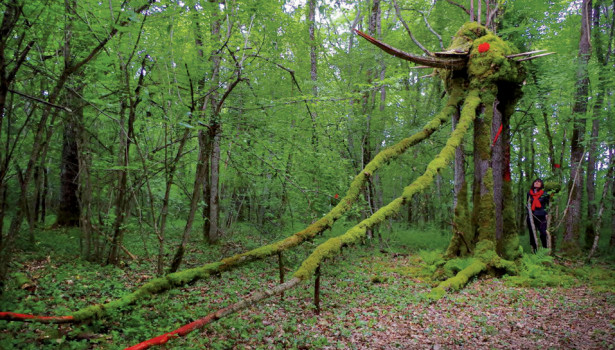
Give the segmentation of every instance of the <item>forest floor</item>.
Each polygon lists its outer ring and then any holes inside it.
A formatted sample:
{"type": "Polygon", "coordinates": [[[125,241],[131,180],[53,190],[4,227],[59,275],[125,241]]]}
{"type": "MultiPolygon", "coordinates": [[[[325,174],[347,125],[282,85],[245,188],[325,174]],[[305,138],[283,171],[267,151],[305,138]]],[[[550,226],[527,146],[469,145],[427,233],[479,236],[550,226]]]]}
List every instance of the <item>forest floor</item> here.
{"type": "MultiPolygon", "coordinates": [[[[606,260],[589,266],[570,261],[539,262],[550,267],[534,271],[532,279],[496,278],[477,278],[461,291],[449,294],[434,303],[425,296],[437,282],[430,279],[428,266],[434,254],[426,251],[409,251],[405,245],[394,244],[385,250],[369,245],[345,250],[343,255],[322,266],[320,315],[316,313],[313,301],[313,283],[305,283],[299,287],[214,323],[183,338],[171,340],[165,349],[613,349],[615,343],[615,267],[606,260]],[[541,285],[541,274],[548,275],[548,285],[541,285]]],[[[138,305],[111,314],[109,318],[80,325],[49,325],[0,321],[0,349],[120,349],[172,330],[236,301],[266,286],[275,286],[278,276],[277,259],[254,263],[229,273],[151,297],[138,305]]],[[[121,297],[152,277],[153,258],[126,264],[122,269],[79,261],[72,250],[71,233],[61,233],[62,237],[46,237],[34,251],[23,250],[15,267],[31,281],[26,285],[10,284],[0,299],[0,310],[48,315],[64,315],[88,305],[121,297]],[[67,245],[58,250],[59,238],[67,245]]],[[[200,244],[194,244],[188,253],[187,266],[193,266],[246,249],[247,241],[220,245],[217,257],[200,244]]],[[[317,242],[313,242],[284,258],[290,274],[317,242]]],[[[429,232],[420,241],[429,241],[429,232]]],[[[138,242],[131,249],[138,250],[138,242]]]]}

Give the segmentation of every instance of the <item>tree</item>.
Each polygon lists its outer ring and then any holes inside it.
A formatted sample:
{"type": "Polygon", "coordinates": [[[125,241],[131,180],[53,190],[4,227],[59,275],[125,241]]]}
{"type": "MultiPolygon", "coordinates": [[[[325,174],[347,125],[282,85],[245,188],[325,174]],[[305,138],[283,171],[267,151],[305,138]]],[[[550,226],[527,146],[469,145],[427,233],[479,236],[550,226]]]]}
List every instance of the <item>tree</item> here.
{"type": "MultiPolygon", "coordinates": [[[[80,205],[78,197],[78,192],[79,156],[77,142],[78,135],[77,134],[83,119],[83,109],[76,93],[84,90],[79,86],[75,86],[75,92],[68,91],[65,95],[65,104],[71,108],[71,112],[65,113],[65,121],[63,131],[63,137],[61,163],[60,186],[60,198],[57,216],[55,226],[78,226],[80,215],[80,205]]],[[[71,39],[73,35],[73,22],[76,16],[76,1],[65,0],[65,15],[66,19],[65,34],[65,40],[63,53],[65,66],[69,66],[72,64],[71,39]]],[[[77,85],[82,84],[77,81],[77,85]]]]}
{"type": "Polygon", "coordinates": [[[584,144],[586,125],[586,116],[587,110],[589,85],[588,64],[591,54],[591,46],[590,42],[591,28],[591,0],[583,0],[581,7],[582,12],[578,56],[578,65],[576,78],[577,84],[576,92],[574,97],[573,116],[573,126],[571,143],[570,148],[570,177],[568,185],[570,200],[565,219],[564,248],[572,253],[576,253],[579,248],[579,243],[582,215],[583,166],[586,155],[584,144]]]}

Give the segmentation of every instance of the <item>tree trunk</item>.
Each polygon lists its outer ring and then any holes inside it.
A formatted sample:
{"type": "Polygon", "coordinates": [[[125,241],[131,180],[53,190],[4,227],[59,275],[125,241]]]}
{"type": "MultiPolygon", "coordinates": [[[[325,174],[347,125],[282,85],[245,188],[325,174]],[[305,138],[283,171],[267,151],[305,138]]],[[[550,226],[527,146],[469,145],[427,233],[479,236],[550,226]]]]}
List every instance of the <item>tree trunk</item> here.
{"type": "Polygon", "coordinates": [[[583,0],[582,5],[581,33],[579,44],[578,64],[576,80],[577,80],[574,105],[573,108],[573,131],[570,148],[571,152],[570,161],[570,178],[568,186],[570,199],[570,204],[566,213],[565,220],[565,230],[563,244],[563,249],[572,254],[577,253],[579,249],[579,241],[582,217],[583,163],[583,159],[585,156],[585,150],[583,146],[586,120],[585,115],[587,111],[589,83],[588,66],[588,62],[591,55],[590,36],[591,20],[591,0],[583,0]]]}
{"type": "MultiPolygon", "coordinates": [[[[595,103],[593,109],[593,115],[591,136],[589,142],[587,173],[586,185],[588,205],[587,207],[588,221],[586,228],[586,246],[589,246],[593,240],[593,236],[599,233],[599,227],[594,226],[594,221],[596,210],[595,191],[596,181],[595,176],[597,169],[597,162],[596,160],[598,152],[597,147],[599,142],[598,138],[600,122],[603,117],[604,100],[607,95],[607,83],[608,75],[604,74],[598,74],[598,86],[596,90],[595,103]]],[[[601,31],[601,10],[600,1],[595,1],[593,11],[593,26],[592,30],[593,44],[595,50],[596,58],[601,67],[601,71],[608,71],[608,66],[611,55],[610,50],[614,32],[613,28],[610,29],[610,33],[606,41],[608,46],[605,47],[601,31]]],[[[606,17],[607,24],[612,27],[613,23],[608,23],[610,18],[606,17]]]]}
{"type": "Polygon", "coordinates": [[[615,159],[612,153],[609,158],[607,174],[606,175],[606,180],[604,184],[600,205],[595,218],[591,218],[595,221],[595,233],[594,238],[591,244],[591,248],[590,252],[588,256],[588,260],[591,260],[592,257],[597,250],[598,245],[600,236],[601,227],[603,212],[604,212],[606,199],[608,195],[609,189],[613,184],[613,180],[615,165],[615,159]]]}
{"type": "MultiPolygon", "coordinates": [[[[130,142],[128,138],[128,131],[126,130],[125,111],[127,107],[125,102],[121,102],[122,105],[120,113],[119,149],[118,150],[118,169],[117,185],[115,191],[116,195],[115,202],[115,219],[112,228],[112,239],[110,249],[106,260],[106,264],[111,264],[115,265],[119,263],[120,246],[122,245],[124,231],[123,226],[127,213],[127,205],[128,201],[127,191],[129,156],[130,142]]],[[[126,67],[124,66],[121,71],[126,75],[126,67]]]]}
{"type": "MultiPolygon", "coordinates": [[[[59,207],[55,224],[57,226],[69,226],[74,227],[79,225],[80,211],[79,201],[77,197],[78,191],[78,184],[79,164],[76,135],[78,126],[83,117],[83,110],[79,107],[80,103],[77,96],[71,92],[66,92],[65,97],[66,104],[74,111],[65,113],[62,152],[60,166],[61,170],[60,177],[60,196],[59,207]]],[[[76,15],[76,0],[65,0],[65,12],[66,22],[64,34],[65,38],[64,51],[63,53],[65,66],[70,67],[72,63],[71,40],[73,35],[72,30],[72,24],[73,20],[76,15]]],[[[83,88],[78,88],[77,91],[81,92],[83,88]]]]}
{"type": "Polygon", "coordinates": [[[113,226],[113,233],[111,245],[106,264],[116,264],[119,262],[119,253],[123,243],[124,230],[123,226],[129,215],[129,206],[131,199],[131,191],[128,186],[128,175],[130,160],[130,147],[135,139],[134,130],[134,125],[136,118],[137,108],[141,100],[140,92],[144,82],[146,58],[143,58],[139,71],[139,78],[133,92],[130,84],[131,78],[131,74],[128,69],[132,56],[129,56],[125,63],[120,52],[120,67],[124,77],[124,89],[125,99],[121,101],[121,108],[120,112],[119,157],[118,162],[120,170],[119,170],[116,202],[115,207],[115,220],[113,226]],[[126,109],[128,112],[128,121],[125,120],[126,109]]]}
{"type": "Polygon", "coordinates": [[[221,132],[219,131],[220,127],[217,123],[217,127],[213,136],[212,149],[210,161],[211,161],[210,176],[210,191],[208,203],[209,211],[209,222],[208,243],[214,243],[218,241],[220,237],[219,222],[219,180],[220,146],[221,132]]]}
{"type": "MultiPolygon", "coordinates": [[[[510,161],[511,151],[510,121],[515,109],[516,104],[521,97],[521,92],[517,86],[505,84],[499,88],[501,92],[498,96],[499,103],[497,113],[501,115],[501,125],[495,133],[492,143],[493,148],[497,150],[501,164],[498,177],[500,180],[497,182],[501,188],[498,192],[500,197],[495,199],[499,206],[501,218],[496,218],[497,222],[501,222],[501,231],[497,231],[500,235],[497,239],[496,247],[499,255],[506,259],[513,260],[519,256],[519,239],[517,222],[515,212],[516,211],[515,196],[513,190],[510,161]]],[[[521,196],[521,191],[517,196],[521,196]]]]}
{"type": "Polygon", "coordinates": [[[80,123],[83,117],[83,109],[79,107],[80,101],[76,101],[76,98],[70,91],[66,100],[71,102],[66,104],[73,110],[73,113],[68,113],[65,117],[61,162],[60,185],[60,196],[59,207],[55,224],[57,226],[67,226],[74,227],[79,225],[80,211],[79,198],[78,200],[79,175],[80,171],[79,166],[79,156],[77,144],[77,131],[80,123]]]}
{"type": "Polygon", "coordinates": [[[91,167],[91,153],[87,151],[88,147],[87,139],[84,134],[84,132],[82,124],[78,130],[77,141],[78,150],[80,154],[78,158],[80,171],[79,182],[79,195],[81,211],[80,212],[80,223],[82,236],[81,241],[81,255],[85,260],[92,261],[96,261],[100,259],[100,253],[98,240],[93,236],[92,216],[93,210],[92,195],[93,191],[90,171],[91,167]]]}
{"type": "MultiPolygon", "coordinates": [[[[611,248],[615,247],[615,183],[611,182],[611,201],[610,199],[611,205],[611,234],[610,238],[609,245],[611,248]]],[[[612,149],[611,152],[610,156],[611,158],[615,157],[615,149],[612,149]]]]}
{"type": "MultiPolygon", "coordinates": [[[[221,105],[223,102],[215,91],[210,94],[209,102],[212,111],[209,122],[209,136],[207,139],[207,145],[200,145],[200,147],[206,146],[208,152],[205,160],[206,174],[207,179],[205,189],[206,193],[204,197],[207,203],[208,210],[207,225],[207,242],[212,243],[218,242],[219,236],[219,193],[219,171],[221,126],[219,113],[221,105]]],[[[222,58],[218,51],[214,50],[211,55],[212,66],[211,83],[211,87],[217,87],[220,83],[220,71],[222,58]]],[[[222,16],[217,7],[216,12],[213,16],[210,31],[213,42],[218,43],[221,41],[221,20],[222,16]]],[[[212,2],[217,2],[217,0],[209,0],[212,2]]]]}
{"type": "MultiPolygon", "coordinates": [[[[446,256],[450,258],[471,254],[471,249],[467,243],[471,236],[471,226],[469,225],[467,190],[467,184],[465,178],[465,157],[463,144],[461,144],[455,149],[454,170],[454,191],[453,206],[454,210],[452,222],[452,237],[446,252],[446,256]]],[[[452,117],[452,127],[453,131],[459,122],[460,114],[459,105],[452,117]]]]}
{"type": "Polygon", "coordinates": [[[491,126],[490,146],[492,150],[493,187],[493,198],[495,206],[495,238],[498,243],[502,240],[504,227],[503,226],[503,209],[504,205],[503,196],[504,165],[504,145],[503,141],[500,137],[504,126],[504,119],[503,114],[499,108],[500,101],[496,99],[493,106],[493,120],[491,126]]]}
{"type": "Polygon", "coordinates": [[[181,265],[185,251],[185,248],[188,243],[195,215],[200,198],[201,186],[207,175],[205,171],[206,167],[205,163],[210,152],[209,151],[206,145],[210,143],[200,135],[199,140],[199,157],[197,165],[194,183],[189,210],[188,217],[184,229],[181,242],[173,258],[169,271],[170,274],[177,271],[181,265]]]}
{"type": "Polygon", "coordinates": [[[491,149],[490,147],[492,119],[495,100],[484,100],[483,112],[481,116],[477,116],[474,123],[474,169],[472,222],[474,227],[474,236],[473,245],[482,240],[490,240],[495,242],[495,206],[493,196],[493,170],[491,166],[491,149]]]}
{"type": "Polygon", "coordinates": [[[588,153],[586,182],[587,200],[587,216],[588,220],[585,232],[585,243],[586,247],[590,247],[594,239],[596,232],[599,228],[594,226],[594,220],[596,213],[596,179],[595,179],[597,163],[596,158],[598,152],[597,150],[598,136],[600,117],[600,111],[602,104],[600,92],[595,104],[591,135],[589,142],[589,149],[588,153]]]}
{"type": "MultiPolygon", "coordinates": [[[[309,0],[308,20],[309,24],[310,55],[310,75],[312,82],[312,91],[315,101],[318,95],[318,88],[317,84],[318,78],[317,69],[318,65],[317,49],[315,34],[316,12],[316,0],[309,0]]],[[[316,151],[318,142],[318,140],[316,128],[317,114],[312,108],[309,111],[312,121],[312,145],[316,151]]]]}

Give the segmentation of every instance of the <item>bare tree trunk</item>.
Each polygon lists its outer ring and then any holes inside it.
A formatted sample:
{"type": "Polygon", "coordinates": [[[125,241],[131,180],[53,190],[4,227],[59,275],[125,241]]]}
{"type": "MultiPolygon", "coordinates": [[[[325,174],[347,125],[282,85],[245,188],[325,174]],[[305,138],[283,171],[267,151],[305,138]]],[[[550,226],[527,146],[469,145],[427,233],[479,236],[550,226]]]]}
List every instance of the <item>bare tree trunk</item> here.
{"type": "MultiPolygon", "coordinates": [[[[206,175],[207,179],[205,189],[207,193],[204,197],[206,200],[208,209],[207,226],[207,242],[212,243],[218,242],[219,236],[219,171],[221,126],[219,113],[222,102],[216,91],[211,93],[209,99],[212,111],[209,122],[209,136],[207,139],[207,159],[205,159],[206,175]]],[[[211,87],[219,86],[220,80],[220,68],[222,60],[219,52],[215,51],[211,55],[212,64],[211,87]]],[[[221,14],[217,11],[211,24],[211,36],[215,43],[221,42],[221,14]]],[[[218,0],[209,0],[213,2],[218,0]]],[[[206,146],[202,144],[200,147],[206,146]]]]}
{"type": "MultiPolygon", "coordinates": [[[[455,149],[454,170],[454,191],[453,206],[454,210],[451,230],[453,234],[445,255],[451,258],[458,256],[463,256],[471,253],[471,249],[468,245],[471,235],[471,227],[468,220],[468,211],[467,184],[465,178],[465,159],[463,142],[455,149]]],[[[458,105],[452,117],[452,129],[454,130],[459,122],[460,116],[460,110],[458,105]]]]}
{"type": "Polygon", "coordinates": [[[206,169],[205,164],[209,152],[206,145],[200,145],[203,143],[208,144],[207,140],[202,140],[202,137],[199,137],[200,151],[196,171],[194,183],[189,210],[189,213],[182,237],[182,241],[178,247],[171,264],[169,271],[169,273],[177,272],[182,262],[185,251],[185,248],[189,240],[190,234],[194,220],[194,218],[200,198],[201,186],[207,174],[205,172],[206,169]]]}
{"type": "MultiPolygon", "coordinates": [[[[160,214],[159,243],[157,263],[157,272],[159,275],[163,275],[165,233],[168,214],[168,209],[169,205],[171,188],[174,183],[174,177],[176,170],[176,166],[178,163],[181,156],[190,132],[187,127],[180,141],[180,143],[176,155],[172,161],[166,173],[165,195],[162,202],[162,206],[160,214]]],[[[167,130],[165,125],[165,138],[167,134],[167,130]]],[[[165,147],[165,159],[167,152],[165,147]]],[[[165,161],[165,166],[167,166],[167,162],[165,161]]]]}
{"type": "Polygon", "coordinates": [[[214,243],[218,241],[220,237],[219,222],[219,174],[220,152],[220,140],[221,136],[219,130],[220,126],[218,125],[217,129],[214,133],[213,137],[211,159],[210,180],[209,182],[211,186],[210,189],[211,191],[209,195],[209,225],[208,240],[210,243],[214,243]]]}
{"type": "MultiPolygon", "coordinates": [[[[312,82],[312,92],[315,99],[318,95],[318,88],[317,83],[318,79],[317,68],[317,48],[315,35],[316,17],[315,19],[316,9],[316,0],[309,0],[309,11],[308,16],[309,28],[310,50],[310,75],[312,82]]],[[[312,146],[317,148],[318,141],[316,129],[317,114],[315,110],[311,109],[309,111],[312,121],[312,146]]]]}
{"type": "MultiPolygon", "coordinates": [[[[146,58],[142,60],[139,72],[140,72],[136,87],[132,90],[130,82],[131,78],[131,74],[128,69],[130,63],[132,59],[132,54],[125,61],[120,53],[120,68],[124,77],[124,91],[126,98],[121,101],[120,136],[119,162],[120,167],[115,208],[115,220],[113,226],[113,235],[110,249],[106,263],[116,265],[119,261],[119,252],[122,248],[124,231],[123,225],[130,213],[128,209],[131,199],[130,190],[128,184],[128,172],[130,161],[130,146],[135,138],[134,131],[134,125],[136,118],[136,111],[141,99],[140,94],[144,79],[146,70],[145,68],[146,58]],[[125,122],[125,115],[127,109],[128,111],[128,120],[125,122]]],[[[138,39],[135,46],[135,48],[138,43],[138,39]]]]}
{"type": "Polygon", "coordinates": [[[80,209],[78,196],[79,178],[79,157],[76,138],[79,125],[83,117],[83,109],[79,107],[80,102],[75,99],[72,92],[68,92],[66,101],[71,101],[66,105],[70,106],[73,112],[66,115],[65,119],[63,137],[63,146],[61,159],[60,188],[60,198],[59,207],[55,224],[57,226],[68,226],[73,227],[79,225],[80,209]]]}
{"type": "MultiPolygon", "coordinates": [[[[127,191],[129,156],[129,147],[128,132],[126,129],[125,113],[127,107],[125,102],[121,102],[122,105],[120,113],[119,149],[118,152],[118,167],[119,165],[117,185],[115,191],[116,195],[115,202],[115,219],[112,228],[112,239],[109,253],[106,260],[106,264],[111,264],[116,265],[119,261],[120,246],[122,245],[124,231],[123,226],[127,213],[127,206],[128,200],[127,191]]],[[[122,72],[127,76],[126,68],[122,62],[122,72]]]]}
{"type": "Polygon", "coordinates": [[[91,158],[86,150],[88,146],[87,139],[84,135],[83,125],[78,130],[78,134],[77,138],[80,155],[78,158],[80,171],[79,182],[79,204],[82,209],[80,212],[80,223],[82,236],[81,243],[81,254],[84,259],[90,261],[95,261],[99,259],[97,246],[98,245],[93,235],[92,220],[92,183],[90,174],[91,158]]]}
{"type": "Polygon", "coordinates": [[[564,249],[572,253],[576,253],[579,248],[579,240],[581,227],[582,215],[583,166],[582,162],[585,152],[583,145],[585,133],[585,126],[586,122],[585,115],[587,111],[589,83],[588,66],[588,62],[591,55],[590,35],[591,23],[591,0],[583,0],[582,7],[581,34],[579,44],[578,66],[577,73],[577,87],[573,109],[573,133],[571,141],[571,155],[570,162],[571,168],[569,184],[568,186],[571,200],[565,218],[564,249]]]}
{"type": "Polygon", "coordinates": [[[615,154],[610,154],[609,164],[605,182],[604,184],[601,203],[596,218],[592,218],[592,220],[595,220],[595,233],[593,241],[590,252],[588,256],[589,261],[595,253],[597,249],[599,241],[602,219],[603,211],[604,213],[606,199],[608,195],[609,189],[613,184],[613,180],[615,164],[615,154]]]}
{"type": "Polygon", "coordinates": [[[597,162],[596,162],[599,125],[600,119],[599,119],[601,106],[601,96],[597,96],[597,100],[594,109],[594,118],[592,122],[592,129],[589,144],[586,180],[587,202],[587,215],[588,221],[586,226],[585,235],[586,246],[590,247],[597,233],[598,227],[594,226],[596,211],[596,178],[595,180],[597,162]]]}

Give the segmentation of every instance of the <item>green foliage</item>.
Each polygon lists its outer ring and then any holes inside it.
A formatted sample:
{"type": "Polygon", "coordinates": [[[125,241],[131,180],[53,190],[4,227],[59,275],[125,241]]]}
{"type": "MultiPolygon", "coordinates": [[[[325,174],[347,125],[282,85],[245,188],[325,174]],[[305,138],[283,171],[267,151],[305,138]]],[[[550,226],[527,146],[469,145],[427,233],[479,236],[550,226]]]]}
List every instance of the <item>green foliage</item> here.
{"type": "Polygon", "coordinates": [[[554,258],[550,255],[549,249],[539,248],[536,254],[524,254],[520,262],[521,264],[518,275],[514,276],[505,276],[504,279],[509,283],[520,286],[533,287],[544,287],[548,286],[557,287],[570,287],[576,284],[575,278],[565,273],[554,264],[554,258]]]}
{"type": "Polygon", "coordinates": [[[390,233],[384,233],[383,235],[387,243],[399,250],[399,253],[406,253],[410,252],[414,253],[423,251],[440,250],[444,249],[448,244],[451,238],[450,230],[429,226],[419,228],[409,227],[405,224],[394,224],[390,233]]]}
{"type": "Polygon", "coordinates": [[[443,257],[442,253],[436,250],[419,250],[418,254],[424,263],[429,266],[430,265],[439,265],[443,263],[444,263],[443,257]]]}

